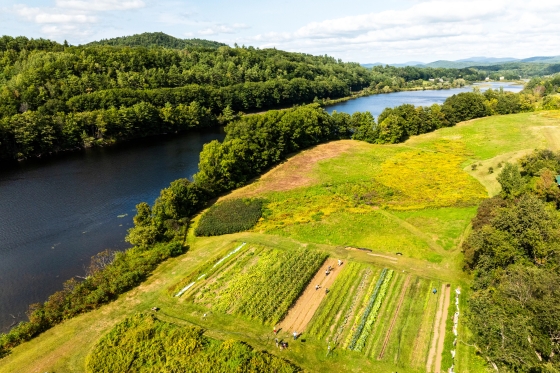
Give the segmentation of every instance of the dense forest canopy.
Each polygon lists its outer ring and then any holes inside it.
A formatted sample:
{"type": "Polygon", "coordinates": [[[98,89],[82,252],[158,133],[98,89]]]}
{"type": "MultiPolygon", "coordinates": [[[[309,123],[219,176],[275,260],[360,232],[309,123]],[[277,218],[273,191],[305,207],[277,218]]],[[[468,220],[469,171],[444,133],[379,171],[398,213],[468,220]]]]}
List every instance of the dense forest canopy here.
{"type": "MultiPolygon", "coordinates": [[[[178,132],[191,128],[226,124],[243,113],[304,104],[348,96],[358,91],[368,94],[398,91],[408,89],[439,89],[463,86],[469,82],[485,79],[485,73],[472,68],[458,69],[377,66],[369,70],[356,63],[346,63],[331,57],[248,47],[229,47],[218,43],[207,45],[198,41],[176,39],[161,33],[147,33],[93,43],[85,46],[71,46],[47,40],[5,36],[0,39],[0,160],[15,160],[57,151],[112,143],[116,141],[157,134],[178,132]]],[[[549,83],[546,89],[554,89],[556,83],[549,83]]]]}
{"type": "Polygon", "coordinates": [[[227,44],[209,40],[193,38],[194,39],[179,39],[161,32],[147,33],[145,33],[108,39],[104,39],[85,44],[88,46],[99,46],[103,45],[118,46],[141,47],[162,47],[174,49],[182,49],[194,47],[217,48],[221,46],[227,46],[227,44]]]}
{"type": "Polygon", "coordinates": [[[380,67],[368,70],[356,63],[346,63],[328,56],[320,56],[249,47],[231,47],[217,44],[199,46],[199,42],[189,44],[160,33],[154,33],[114,39],[83,46],[71,46],[46,40],[4,36],[0,40],[0,159],[15,159],[62,150],[110,143],[119,140],[227,123],[239,113],[302,104],[324,99],[342,97],[364,89],[371,93],[394,91],[424,86],[428,78],[445,77],[445,83],[437,83],[439,88],[464,85],[467,80],[478,80],[482,77],[475,70],[431,69],[380,67]]]}
{"type": "Polygon", "coordinates": [[[525,372],[557,372],[560,368],[560,290],[558,286],[560,279],[559,265],[560,261],[560,190],[554,177],[560,172],[560,154],[547,150],[540,150],[523,158],[518,164],[506,164],[497,178],[503,188],[501,194],[482,203],[473,222],[473,231],[463,245],[465,256],[465,267],[474,272],[475,277],[472,294],[469,300],[468,322],[478,349],[494,366],[506,371],[525,372]]]}

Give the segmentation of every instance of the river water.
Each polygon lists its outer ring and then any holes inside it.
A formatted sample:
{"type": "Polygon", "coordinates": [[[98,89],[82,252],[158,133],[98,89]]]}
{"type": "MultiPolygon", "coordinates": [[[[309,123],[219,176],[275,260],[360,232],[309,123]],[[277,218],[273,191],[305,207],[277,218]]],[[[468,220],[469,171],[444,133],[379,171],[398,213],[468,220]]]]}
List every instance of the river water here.
{"type": "MultiPolygon", "coordinates": [[[[326,107],[326,110],[331,114],[333,111],[349,113],[369,111],[375,118],[387,107],[395,107],[404,104],[412,104],[416,106],[430,106],[435,103],[442,104],[446,98],[455,94],[463,92],[472,92],[474,86],[465,86],[467,87],[444,90],[408,91],[398,92],[387,94],[372,95],[350,100],[326,107]]],[[[489,88],[496,89],[502,88],[506,91],[514,92],[518,92],[522,90],[524,86],[508,83],[491,82],[487,83],[475,84],[482,92],[489,88]]]]}
{"type": "MultiPolygon", "coordinates": [[[[62,282],[74,276],[83,276],[92,256],[105,249],[123,250],[129,246],[124,240],[127,229],[131,227],[136,204],[143,201],[153,203],[159,192],[175,179],[192,176],[197,170],[199,155],[203,144],[215,139],[223,139],[224,135],[220,130],[190,131],[182,136],[152,138],[107,148],[92,149],[64,154],[46,159],[24,161],[8,169],[4,165],[0,171],[0,332],[6,332],[14,322],[26,319],[25,312],[30,303],[46,301],[47,296],[62,288],[62,282]]],[[[434,91],[414,91],[375,95],[347,101],[327,108],[330,113],[334,110],[341,112],[369,111],[376,117],[386,107],[392,107],[407,103],[424,106],[442,102],[455,93],[471,91],[471,86],[466,88],[434,91]]],[[[518,92],[522,86],[494,83],[490,86],[518,92]]]]}
{"type": "Polygon", "coordinates": [[[5,332],[13,322],[26,319],[25,312],[30,303],[45,301],[47,296],[61,288],[64,281],[76,275],[83,276],[92,256],[106,248],[120,250],[130,247],[124,240],[127,229],[131,227],[136,204],[143,201],[153,203],[160,191],[172,181],[182,177],[191,177],[196,171],[203,144],[215,139],[223,139],[224,135],[219,129],[203,131],[192,131],[181,136],[150,138],[106,148],[93,149],[65,154],[47,159],[21,162],[8,170],[4,165],[0,173],[0,332],[5,332]]]}

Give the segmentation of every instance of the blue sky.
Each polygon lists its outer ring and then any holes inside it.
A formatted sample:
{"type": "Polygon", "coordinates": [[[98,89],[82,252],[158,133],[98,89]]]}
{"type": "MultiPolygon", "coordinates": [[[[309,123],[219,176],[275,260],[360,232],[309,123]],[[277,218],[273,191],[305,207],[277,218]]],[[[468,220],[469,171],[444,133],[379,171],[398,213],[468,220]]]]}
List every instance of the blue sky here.
{"type": "Polygon", "coordinates": [[[0,34],[48,38],[78,44],[99,39],[144,32],[161,31],[180,38],[198,37],[232,44],[272,47],[290,51],[332,55],[345,61],[394,63],[414,60],[428,62],[440,59],[458,59],[475,56],[523,58],[538,55],[560,55],[560,0],[470,0],[425,1],[419,0],[367,1],[363,0],[281,1],[233,1],[217,0],[195,1],[161,0],[0,0],[0,34]]]}

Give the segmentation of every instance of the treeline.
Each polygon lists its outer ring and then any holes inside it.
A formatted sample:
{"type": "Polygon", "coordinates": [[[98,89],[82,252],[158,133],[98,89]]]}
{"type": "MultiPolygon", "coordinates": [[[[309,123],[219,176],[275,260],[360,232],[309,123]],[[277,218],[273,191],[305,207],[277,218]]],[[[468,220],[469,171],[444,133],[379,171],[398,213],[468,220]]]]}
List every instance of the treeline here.
{"type": "Polygon", "coordinates": [[[325,99],[349,96],[351,92],[364,91],[371,93],[391,92],[416,87],[446,88],[465,85],[467,81],[481,79],[480,75],[473,69],[430,69],[382,67],[367,69],[355,63],[344,63],[331,57],[292,53],[271,49],[219,46],[191,45],[163,34],[143,34],[79,47],[38,39],[4,37],[0,39],[0,160],[14,160],[64,150],[111,143],[121,140],[161,133],[175,132],[194,127],[223,124],[234,118],[240,112],[248,112],[320,101],[325,99]],[[181,114],[177,114],[170,122],[164,111],[182,112],[190,107],[186,122],[181,122],[181,114]],[[446,77],[446,82],[433,84],[425,79],[446,77]]]}
{"type": "Polygon", "coordinates": [[[226,126],[226,137],[223,142],[213,141],[205,145],[200,155],[199,170],[192,182],[186,179],[179,179],[163,190],[152,206],[144,202],[137,205],[137,213],[134,219],[134,227],[129,230],[126,240],[132,244],[134,248],[119,254],[106,267],[97,265],[98,259],[94,258],[94,268],[102,267],[82,283],[72,281],[42,305],[33,305],[28,313],[30,321],[22,323],[0,337],[0,355],[8,353],[9,349],[31,338],[65,319],[100,306],[141,281],[161,260],[182,252],[190,217],[205,207],[210,200],[227,191],[240,187],[297,151],[332,140],[351,138],[380,144],[401,142],[410,136],[432,131],[438,128],[455,125],[457,122],[494,114],[493,110],[508,112],[526,109],[517,102],[524,102],[526,94],[513,94],[505,92],[488,91],[483,93],[462,93],[448,98],[444,104],[425,108],[406,105],[384,111],[376,122],[370,113],[334,113],[330,115],[317,104],[241,117],[226,126]]]}
{"type": "Polygon", "coordinates": [[[507,163],[497,178],[502,187],[502,192],[497,196],[483,202],[472,222],[473,230],[463,245],[466,269],[474,272],[473,291],[469,298],[468,325],[473,334],[474,343],[478,351],[497,370],[520,372],[556,372],[560,370],[560,257],[560,190],[554,178],[560,173],[560,154],[547,150],[541,150],[527,156],[517,164],[507,163]]]}
{"type": "Polygon", "coordinates": [[[175,49],[183,49],[191,47],[217,48],[221,46],[227,46],[227,44],[208,40],[195,38],[191,39],[179,39],[161,32],[156,32],[150,33],[146,32],[141,34],[136,34],[129,36],[119,37],[108,39],[104,39],[85,44],[88,46],[99,46],[103,45],[137,47],[161,47],[175,49]]]}

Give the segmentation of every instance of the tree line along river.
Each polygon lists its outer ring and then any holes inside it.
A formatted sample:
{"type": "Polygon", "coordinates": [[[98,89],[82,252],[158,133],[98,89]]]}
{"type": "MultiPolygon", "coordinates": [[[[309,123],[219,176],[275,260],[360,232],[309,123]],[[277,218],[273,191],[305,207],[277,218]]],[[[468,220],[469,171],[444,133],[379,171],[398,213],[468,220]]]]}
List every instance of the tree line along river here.
{"type": "MultiPolygon", "coordinates": [[[[198,156],[204,144],[214,139],[224,139],[223,129],[211,129],[203,131],[193,131],[177,136],[166,136],[144,139],[107,148],[88,149],[41,159],[28,160],[9,167],[3,166],[0,170],[0,332],[5,332],[15,323],[24,319],[28,304],[45,301],[48,296],[61,288],[64,281],[74,276],[83,276],[92,256],[105,249],[123,250],[129,246],[124,240],[127,229],[131,227],[136,204],[142,201],[153,202],[161,190],[180,177],[190,177],[197,172],[198,156]]],[[[410,91],[368,96],[340,103],[326,108],[329,113],[335,110],[342,112],[370,111],[376,117],[384,108],[409,103],[420,107],[442,102],[455,93],[471,91],[472,87],[465,88],[435,91],[410,91]]],[[[519,92],[523,87],[504,83],[492,83],[491,88],[502,87],[507,91],[519,92]]],[[[483,85],[481,90],[491,86],[483,85]]]]}

